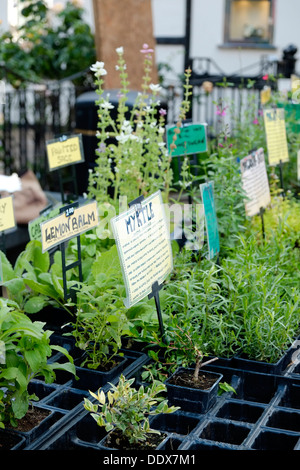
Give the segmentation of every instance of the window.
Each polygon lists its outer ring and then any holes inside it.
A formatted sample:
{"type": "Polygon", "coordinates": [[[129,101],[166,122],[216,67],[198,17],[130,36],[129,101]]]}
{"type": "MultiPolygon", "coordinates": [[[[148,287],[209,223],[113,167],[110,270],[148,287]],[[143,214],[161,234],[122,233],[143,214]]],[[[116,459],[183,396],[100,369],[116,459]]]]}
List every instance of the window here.
{"type": "Polygon", "coordinates": [[[251,47],[269,47],[272,45],[273,39],[274,0],[226,0],[225,27],[225,33],[224,35],[225,45],[251,47]]]}

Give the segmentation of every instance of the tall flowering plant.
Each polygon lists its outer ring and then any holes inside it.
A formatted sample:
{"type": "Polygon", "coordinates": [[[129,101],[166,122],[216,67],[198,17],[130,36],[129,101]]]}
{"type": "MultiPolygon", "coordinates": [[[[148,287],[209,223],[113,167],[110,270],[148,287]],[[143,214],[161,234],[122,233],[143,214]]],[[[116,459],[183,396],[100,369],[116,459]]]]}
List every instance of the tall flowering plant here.
{"type": "MultiPolygon", "coordinates": [[[[141,88],[131,109],[126,105],[129,88],[129,84],[123,47],[116,48],[118,58],[116,68],[120,77],[120,88],[117,105],[110,102],[108,94],[104,94],[104,78],[107,73],[103,62],[98,61],[90,67],[94,73],[96,89],[98,96],[96,103],[98,110],[98,126],[97,130],[98,146],[96,153],[95,169],[90,171],[89,178],[88,197],[96,199],[100,203],[107,202],[111,204],[117,209],[120,196],[126,196],[128,201],[132,200],[141,195],[146,196],[160,189],[166,200],[172,181],[171,156],[168,152],[165,140],[166,110],[161,107],[159,96],[161,89],[160,85],[151,83],[151,71],[153,64],[152,50],[145,43],[140,51],[143,56],[144,64],[144,73],[141,88]],[[111,111],[116,107],[114,111],[114,118],[111,111]]],[[[179,119],[182,118],[183,110],[182,108],[179,119]]]]}

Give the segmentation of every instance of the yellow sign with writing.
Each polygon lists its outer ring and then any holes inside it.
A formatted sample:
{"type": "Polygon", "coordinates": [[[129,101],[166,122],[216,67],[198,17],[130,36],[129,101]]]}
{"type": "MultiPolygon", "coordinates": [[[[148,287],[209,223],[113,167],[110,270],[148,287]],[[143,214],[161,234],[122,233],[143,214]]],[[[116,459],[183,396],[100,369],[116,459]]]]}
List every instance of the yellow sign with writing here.
{"type": "Polygon", "coordinates": [[[44,252],[70,239],[96,227],[98,224],[98,211],[97,202],[93,201],[77,208],[68,209],[55,217],[42,223],[41,224],[42,250],[44,252]]]}
{"type": "Polygon", "coordinates": [[[73,164],[79,163],[83,161],[83,153],[82,138],[80,134],[75,136],[66,137],[62,136],[61,138],[52,140],[46,142],[47,153],[49,169],[51,171],[73,164]]]}
{"type": "Polygon", "coordinates": [[[286,162],[289,160],[286,130],[284,111],[284,108],[272,108],[264,110],[264,119],[266,135],[268,154],[268,158],[270,166],[279,164],[281,162],[286,162]]]}
{"type": "Polygon", "coordinates": [[[6,197],[0,198],[0,232],[10,229],[14,227],[15,227],[15,221],[13,204],[13,200],[12,196],[8,196],[6,197]]]}
{"type": "Polygon", "coordinates": [[[263,105],[270,101],[271,97],[271,87],[267,86],[266,86],[261,90],[260,94],[261,104],[263,105]]]}

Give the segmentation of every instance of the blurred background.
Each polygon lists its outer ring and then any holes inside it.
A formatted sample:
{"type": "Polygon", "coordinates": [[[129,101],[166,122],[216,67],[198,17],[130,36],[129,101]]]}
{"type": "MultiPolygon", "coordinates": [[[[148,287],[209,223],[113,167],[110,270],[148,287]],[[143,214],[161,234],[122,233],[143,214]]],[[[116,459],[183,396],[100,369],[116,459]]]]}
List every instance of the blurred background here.
{"type": "Polygon", "coordinates": [[[186,68],[191,66],[193,94],[190,118],[197,122],[207,122],[211,136],[217,135],[219,122],[213,104],[230,98],[236,114],[242,113],[243,103],[248,101],[250,92],[259,109],[262,89],[277,89],[287,96],[291,96],[293,79],[297,81],[300,72],[298,58],[300,38],[298,30],[300,4],[299,0],[177,0],[40,0],[0,0],[0,173],[8,175],[15,171],[19,174],[29,168],[35,173],[44,189],[55,190],[55,182],[47,170],[45,142],[59,135],[79,132],[83,135],[86,163],[94,159],[96,119],[94,84],[89,67],[97,60],[104,61],[108,71],[105,86],[111,93],[118,88],[118,77],[114,72],[117,59],[115,47],[124,46],[131,91],[138,92],[141,82],[142,48],[145,43],[154,50],[153,81],[162,85],[162,102],[167,110],[168,123],[174,122],[182,94],[183,75],[186,68]]]}

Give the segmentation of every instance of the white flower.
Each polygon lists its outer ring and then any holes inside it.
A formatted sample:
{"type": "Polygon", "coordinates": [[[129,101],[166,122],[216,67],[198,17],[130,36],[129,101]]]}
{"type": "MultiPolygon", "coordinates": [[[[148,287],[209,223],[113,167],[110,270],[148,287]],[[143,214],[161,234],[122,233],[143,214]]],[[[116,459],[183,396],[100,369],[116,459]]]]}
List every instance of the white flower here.
{"type": "Polygon", "coordinates": [[[97,61],[97,62],[90,67],[90,70],[94,73],[96,77],[99,77],[107,74],[107,72],[104,68],[104,62],[97,61]]]}
{"type": "Polygon", "coordinates": [[[150,90],[154,93],[159,93],[157,92],[161,91],[162,87],[158,84],[150,84],[149,86],[150,90]]]}
{"type": "Polygon", "coordinates": [[[124,52],[124,50],[122,46],[117,48],[116,49],[117,54],[122,55],[124,52]]]}
{"type": "Polygon", "coordinates": [[[129,140],[130,136],[129,134],[124,134],[124,132],[121,132],[119,136],[116,136],[116,140],[117,140],[122,144],[126,143],[129,140]]]}
{"type": "Polygon", "coordinates": [[[122,132],[123,130],[126,134],[130,134],[131,133],[133,129],[130,123],[130,121],[126,120],[124,120],[122,126],[122,132]]]}
{"type": "Polygon", "coordinates": [[[109,101],[105,101],[101,103],[100,106],[102,108],[107,110],[112,109],[114,108],[114,104],[113,106],[109,101]]]}

